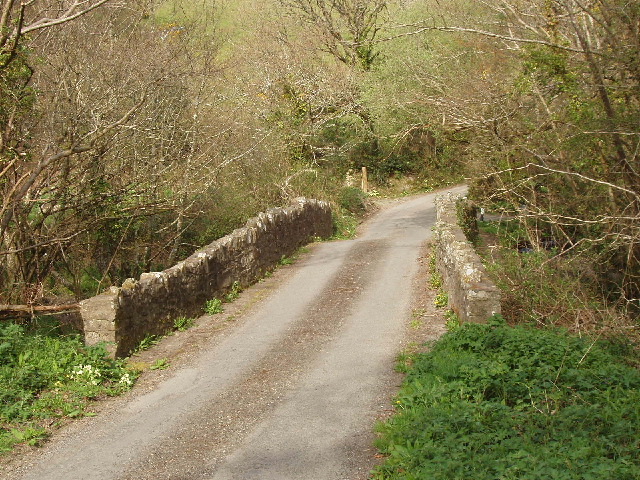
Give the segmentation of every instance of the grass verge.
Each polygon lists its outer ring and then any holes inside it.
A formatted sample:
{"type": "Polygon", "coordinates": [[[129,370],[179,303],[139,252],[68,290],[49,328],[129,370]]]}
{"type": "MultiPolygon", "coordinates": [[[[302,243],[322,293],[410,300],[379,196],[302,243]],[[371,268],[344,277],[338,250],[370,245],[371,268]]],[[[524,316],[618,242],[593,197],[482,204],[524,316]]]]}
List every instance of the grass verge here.
{"type": "Polygon", "coordinates": [[[90,415],[86,408],[91,400],[106,396],[117,395],[131,388],[135,379],[135,373],[126,368],[123,361],[109,358],[103,346],[86,347],[78,335],[62,335],[55,320],[41,319],[32,324],[24,325],[9,322],[0,325],[0,453],[10,452],[15,444],[38,445],[62,419],[90,415]]]}
{"type": "Polygon", "coordinates": [[[486,325],[468,324],[453,329],[438,340],[429,352],[418,354],[407,365],[407,375],[396,401],[397,414],[378,426],[380,436],[376,444],[387,460],[373,471],[374,479],[491,479],[639,479],[640,472],[640,372],[623,363],[629,351],[623,344],[588,341],[555,329],[535,329],[523,326],[510,327],[500,318],[495,318],[486,325]]]}

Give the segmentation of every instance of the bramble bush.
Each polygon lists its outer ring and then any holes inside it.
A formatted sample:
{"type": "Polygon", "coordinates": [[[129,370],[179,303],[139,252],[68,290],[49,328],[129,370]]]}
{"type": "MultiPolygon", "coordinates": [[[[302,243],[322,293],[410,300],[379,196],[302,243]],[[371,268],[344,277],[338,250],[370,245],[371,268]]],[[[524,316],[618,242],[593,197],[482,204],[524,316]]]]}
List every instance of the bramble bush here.
{"type": "Polygon", "coordinates": [[[466,324],[447,333],[426,353],[416,355],[396,401],[397,414],[379,426],[380,437],[376,443],[388,459],[373,472],[376,479],[532,479],[640,479],[640,372],[626,365],[618,354],[623,351],[610,343],[602,344],[573,336],[559,330],[507,326],[501,318],[493,318],[489,324],[466,324]]]}
{"type": "Polygon", "coordinates": [[[86,415],[85,408],[89,400],[106,395],[116,395],[131,388],[135,379],[134,373],[126,369],[122,360],[109,359],[103,346],[84,346],[78,335],[63,335],[47,322],[30,326],[8,323],[0,325],[0,422],[0,452],[9,451],[15,443],[36,444],[48,434],[43,426],[54,423],[47,419],[86,415]]]}

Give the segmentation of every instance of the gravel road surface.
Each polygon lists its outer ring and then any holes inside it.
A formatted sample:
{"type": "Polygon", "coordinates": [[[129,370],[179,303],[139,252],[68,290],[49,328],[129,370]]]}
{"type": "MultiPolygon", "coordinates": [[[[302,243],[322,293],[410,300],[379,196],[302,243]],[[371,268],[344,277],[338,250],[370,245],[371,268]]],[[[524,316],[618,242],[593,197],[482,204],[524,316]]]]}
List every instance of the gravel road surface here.
{"type": "MultiPolygon", "coordinates": [[[[272,277],[247,290],[220,315],[202,317],[192,329],[170,337],[137,360],[143,362],[166,357],[171,366],[168,370],[146,372],[131,393],[100,405],[96,417],[84,418],[63,428],[43,448],[23,452],[1,465],[0,479],[66,480],[81,479],[118,480],[273,479],[348,480],[365,479],[377,460],[372,446],[374,422],[389,413],[392,395],[400,379],[392,370],[395,356],[408,342],[433,338],[442,333],[442,323],[424,296],[424,247],[435,219],[434,194],[389,202],[363,225],[357,239],[313,244],[294,264],[277,270],[272,277]]],[[[452,189],[462,193],[463,186],[452,189]]]]}

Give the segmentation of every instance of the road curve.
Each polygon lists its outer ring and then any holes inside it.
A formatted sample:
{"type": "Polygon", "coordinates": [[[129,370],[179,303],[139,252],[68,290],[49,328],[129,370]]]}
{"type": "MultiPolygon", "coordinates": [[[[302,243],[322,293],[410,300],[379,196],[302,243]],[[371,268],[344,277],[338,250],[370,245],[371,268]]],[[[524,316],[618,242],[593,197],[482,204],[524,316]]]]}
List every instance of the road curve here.
{"type": "MultiPolygon", "coordinates": [[[[385,408],[396,379],[392,372],[393,360],[405,339],[407,319],[410,315],[412,283],[418,268],[417,258],[435,220],[434,193],[394,203],[367,221],[357,240],[316,243],[296,263],[290,275],[276,289],[222,335],[215,335],[181,368],[167,370],[165,379],[148,392],[120,400],[115,412],[83,420],[62,431],[33,458],[0,473],[6,479],[195,480],[365,479],[374,460],[371,445],[373,423],[385,408]]],[[[451,190],[462,193],[463,186],[451,190]]]]}

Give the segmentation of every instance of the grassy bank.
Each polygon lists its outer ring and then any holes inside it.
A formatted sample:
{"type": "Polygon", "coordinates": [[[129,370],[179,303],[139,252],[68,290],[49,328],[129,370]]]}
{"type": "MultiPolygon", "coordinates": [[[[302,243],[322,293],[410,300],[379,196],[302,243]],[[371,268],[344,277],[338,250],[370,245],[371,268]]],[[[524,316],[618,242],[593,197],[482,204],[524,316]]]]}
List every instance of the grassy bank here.
{"type": "Polygon", "coordinates": [[[495,318],[486,325],[469,324],[455,328],[441,338],[428,353],[416,355],[407,371],[406,379],[396,401],[397,414],[379,427],[378,447],[387,457],[386,462],[375,470],[376,479],[550,479],[640,479],[640,372],[624,363],[629,352],[621,343],[596,342],[551,329],[535,329],[523,326],[510,327],[500,318],[495,318]]]}
{"type": "Polygon", "coordinates": [[[41,319],[29,325],[10,323],[0,324],[0,424],[0,453],[6,453],[19,443],[38,445],[62,420],[91,414],[88,408],[90,401],[101,397],[119,394],[131,388],[136,374],[126,369],[123,362],[109,359],[103,347],[85,347],[79,336],[63,334],[55,320],[41,319]]]}

